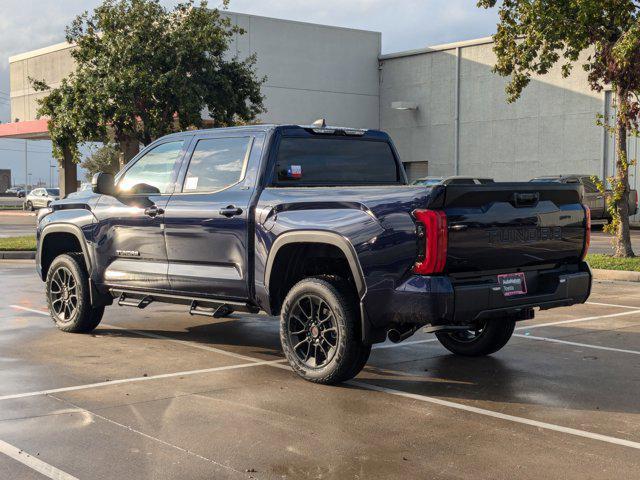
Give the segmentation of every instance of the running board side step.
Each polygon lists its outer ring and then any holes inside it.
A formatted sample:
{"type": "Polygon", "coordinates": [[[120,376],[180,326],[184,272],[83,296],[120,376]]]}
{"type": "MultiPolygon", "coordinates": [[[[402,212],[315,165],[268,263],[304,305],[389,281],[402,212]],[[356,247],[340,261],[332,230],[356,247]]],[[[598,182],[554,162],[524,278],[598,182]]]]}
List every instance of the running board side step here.
{"type": "Polygon", "coordinates": [[[220,318],[228,316],[235,311],[251,313],[257,313],[261,310],[256,306],[240,302],[202,298],[198,298],[168,294],[160,293],[148,293],[131,290],[112,288],[110,291],[112,295],[118,299],[118,305],[143,309],[154,302],[183,305],[187,306],[189,315],[205,316],[215,318],[220,318]]]}
{"type": "Polygon", "coordinates": [[[208,317],[219,318],[227,317],[234,312],[234,308],[227,304],[219,304],[215,306],[209,308],[205,307],[201,307],[196,300],[193,300],[190,305],[189,312],[190,315],[204,316],[208,317]]]}
{"type": "Polygon", "coordinates": [[[143,309],[145,308],[154,301],[153,297],[147,295],[141,298],[136,298],[128,300],[126,292],[122,292],[119,297],[118,302],[118,306],[124,306],[135,307],[139,309],[143,309]]]}

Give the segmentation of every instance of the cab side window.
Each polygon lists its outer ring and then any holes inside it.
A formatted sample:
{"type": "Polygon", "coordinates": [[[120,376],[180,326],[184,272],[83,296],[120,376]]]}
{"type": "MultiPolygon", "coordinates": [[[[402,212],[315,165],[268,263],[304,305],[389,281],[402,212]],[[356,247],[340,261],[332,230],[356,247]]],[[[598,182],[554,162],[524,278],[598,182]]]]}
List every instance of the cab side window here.
{"type": "Polygon", "coordinates": [[[118,181],[118,190],[123,193],[128,194],[162,194],[171,193],[170,189],[173,183],[176,164],[180,159],[184,144],[183,140],[160,144],[138,159],[134,165],[128,169],[118,181]]]}
{"type": "Polygon", "coordinates": [[[202,139],[198,141],[192,155],[188,168],[182,191],[185,193],[214,192],[238,183],[244,175],[244,170],[251,144],[251,137],[234,137],[228,138],[202,139]]]}

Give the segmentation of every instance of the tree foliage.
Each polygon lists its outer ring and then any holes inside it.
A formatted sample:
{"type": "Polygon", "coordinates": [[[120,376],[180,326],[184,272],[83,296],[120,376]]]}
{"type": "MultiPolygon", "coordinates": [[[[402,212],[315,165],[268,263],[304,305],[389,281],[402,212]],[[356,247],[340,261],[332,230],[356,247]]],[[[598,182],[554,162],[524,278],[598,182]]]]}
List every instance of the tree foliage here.
{"type": "Polygon", "coordinates": [[[82,161],[81,165],[86,171],[85,177],[87,181],[91,181],[93,175],[100,172],[116,174],[118,170],[120,153],[116,145],[111,143],[108,143],[98,148],[82,161]]]}
{"type": "MultiPolygon", "coordinates": [[[[66,30],[66,40],[77,46],[71,51],[75,64],[75,71],[41,101],[39,115],[50,117],[50,131],[59,159],[63,147],[72,148],[74,161],[78,162],[77,141],[104,141],[112,137],[119,143],[132,140],[146,145],[161,136],[174,131],[203,126],[202,111],[206,111],[216,127],[254,120],[263,109],[263,98],[259,90],[265,79],[256,76],[254,55],[242,61],[229,53],[229,45],[233,38],[244,33],[217,9],[209,9],[206,1],[187,0],[171,10],[164,9],[159,0],[105,0],[91,13],[85,12],[77,17],[66,30]]],[[[43,82],[34,82],[36,88],[47,89],[43,82]]]]}
{"type": "Polygon", "coordinates": [[[628,133],[637,135],[640,107],[638,96],[640,89],[640,5],[634,0],[489,0],[478,0],[478,6],[486,8],[498,7],[500,21],[494,39],[494,51],[498,57],[493,71],[510,78],[506,91],[508,102],[517,100],[534,75],[546,75],[554,65],[560,65],[563,76],[568,77],[575,66],[580,64],[587,73],[591,88],[598,92],[609,87],[616,93],[616,117],[614,130],[617,137],[616,175],[609,179],[613,193],[610,208],[613,218],[608,230],[616,234],[614,245],[617,256],[633,256],[630,239],[627,200],[629,192],[628,169],[634,160],[628,160],[626,140],[628,133]]]}

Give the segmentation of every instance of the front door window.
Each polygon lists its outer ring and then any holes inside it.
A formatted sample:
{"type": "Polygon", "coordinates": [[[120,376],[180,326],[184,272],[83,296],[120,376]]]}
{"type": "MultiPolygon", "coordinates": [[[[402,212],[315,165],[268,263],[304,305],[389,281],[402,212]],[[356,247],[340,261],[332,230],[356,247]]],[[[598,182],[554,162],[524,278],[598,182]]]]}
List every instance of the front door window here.
{"type": "Polygon", "coordinates": [[[164,194],[171,193],[177,163],[182,153],[184,142],[181,140],[177,141],[164,143],[157,146],[138,159],[135,164],[126,170],[118,182],[118,188],[119,192],[127,194],[164,194]]]}

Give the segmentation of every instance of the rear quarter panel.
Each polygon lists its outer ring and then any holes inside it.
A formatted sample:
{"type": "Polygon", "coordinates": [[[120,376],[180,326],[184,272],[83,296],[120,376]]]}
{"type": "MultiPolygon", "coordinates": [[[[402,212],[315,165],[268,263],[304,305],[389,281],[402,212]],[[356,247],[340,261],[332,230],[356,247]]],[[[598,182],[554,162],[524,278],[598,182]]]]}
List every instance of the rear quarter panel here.
{"type": "Polygon", "coordinates": [[[347,239],[355,249],[364,277],[368,297],[374,296],[377,289],[392,289],[397,287],[410,270],[415,260],[416,252],[415,224],[411,215],[412,210],[426,205],[429,190],[423,187],[401,186],[365,187],[268,188],[262,192],[256,210],[256,223],[255,246],[256,251],[255,272],[256,291],[258,299],[264,308],[264,299],[268,297],[265,281],[265,269],[271,248],[276,238],[287,232],[306,231],[323,231],[335,233],[347,239]]]}

